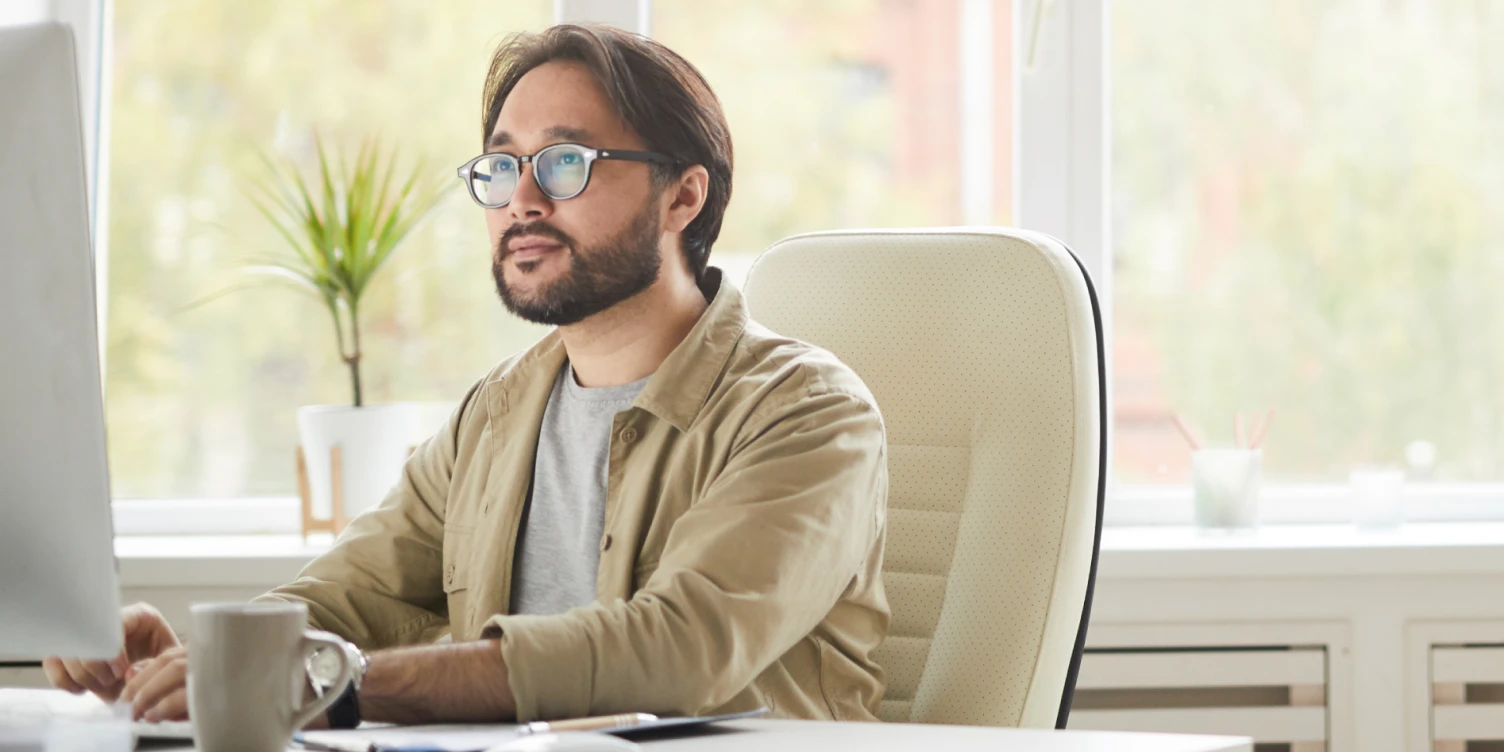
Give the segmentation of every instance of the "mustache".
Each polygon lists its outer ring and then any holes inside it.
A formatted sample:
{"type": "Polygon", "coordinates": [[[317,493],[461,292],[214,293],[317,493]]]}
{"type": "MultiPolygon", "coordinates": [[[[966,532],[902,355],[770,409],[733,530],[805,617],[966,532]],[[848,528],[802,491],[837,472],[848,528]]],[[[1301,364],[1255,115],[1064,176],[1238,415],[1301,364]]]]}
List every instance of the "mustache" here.
{"type": "Polygon", "coordinates": [[[510,253],[509,247],[513,240],[524,237],[543,237],[561,244],[573,250],[576,246],[574,240],[567,234],[544,221],[539,220],[529,223],[522,223],[514,224],[501,234],[495,243],[495,258],[499,261],[510,253]]]}

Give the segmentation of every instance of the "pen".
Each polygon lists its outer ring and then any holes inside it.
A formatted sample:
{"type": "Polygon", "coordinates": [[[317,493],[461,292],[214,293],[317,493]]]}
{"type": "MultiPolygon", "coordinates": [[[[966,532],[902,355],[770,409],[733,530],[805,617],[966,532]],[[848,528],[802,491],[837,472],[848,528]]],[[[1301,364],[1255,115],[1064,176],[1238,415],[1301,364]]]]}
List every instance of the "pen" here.
{"type": "Polygon", "coordinates": [[[293,740],[305,749],[320,752],[373,752],[375,745],[367,741],[336,742],[308,740],[298,733],[293,740]]]}
{"type": "Polygon", "coordinates": [[[572,731],[606,731],[640,725],[658,720],[656,715],[645,713],[625,713],[615,715],[591,717],[548,722],[532,722],[518,727],[516,731],[519,735],[572,731]]]}

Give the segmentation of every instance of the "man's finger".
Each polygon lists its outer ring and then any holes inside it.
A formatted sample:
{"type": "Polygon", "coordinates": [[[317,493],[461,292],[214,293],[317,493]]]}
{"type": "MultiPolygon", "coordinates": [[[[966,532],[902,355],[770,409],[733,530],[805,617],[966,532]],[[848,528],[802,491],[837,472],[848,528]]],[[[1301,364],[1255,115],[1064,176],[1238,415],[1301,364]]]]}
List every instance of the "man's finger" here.
{"type": "Polygon", "coordinates": [[[129,659],[126,650],[122,649],[119,655],[109,663],[110,668],[117,680],[124,680],[130,665],[129,659]]]}
{"type": "Polygon", "coordinates": [[[186,686],[180,686],[163,697],[151,709],[147,710],[143,717],[147,722],[174,721],[188,720],[188,708],[186,686]]]}
{"type": "Polygon", "coordinates": [[[111,684],[102,682],[80,659],[63,659],[63,665],[69,676],[74,682],[82,686],[89,691],[102,696],[112,695],[114,689],[111,684]]]}
{"type": "Polygon", "coordinates": [[[129,660],[139,660],[152,658],[169,649],[180,645],[179,640],[159,611],[146,603],[138,603],[123,608],[122,619],[128,656],[120,664],[122,669],[128,668],[129,660]]]}
{"type": "MultiPolygon", "coordinates": [[[[186,688],[187,664],[186,657],[177,657],[166,661],[138,688],[132,701],[134,718],[146,718],[148,712],[176,691],[186,688]]],[[[148,718],[146,720],[161,720],[148,718]]]]}
{"type": "Polygon", "coordinates": [[[121,699],[127,702],[134,702],[135,697],[142,687],[154,677],[164,664],[158,659],[151,659],[138,662],[128,671],[128,678],[121,693],[121,699]]]}
{"type": "Polygon", "coordinates": [[[109,662],[103,661],[92,660],[83,662],[83,667],[92,674],[101,686],[113,691],[118,688],[118,678],[111,667],[109,662]]]}
{"type": "Polygon", "coordinates": [[[88,690],[85,687],[72,680],[63,664],[62,660],[58,658],[46,658],[43,662],[43,669],[51,685],[55,688],[75,694],[80,694],[88,690]]]}

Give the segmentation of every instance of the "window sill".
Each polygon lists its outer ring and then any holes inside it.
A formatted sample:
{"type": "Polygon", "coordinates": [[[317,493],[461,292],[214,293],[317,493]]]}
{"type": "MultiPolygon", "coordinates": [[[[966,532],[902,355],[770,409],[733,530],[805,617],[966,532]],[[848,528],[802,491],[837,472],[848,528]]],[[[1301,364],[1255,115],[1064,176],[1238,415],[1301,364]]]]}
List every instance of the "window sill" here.
{"type": "Polygon", "coordinates": [[[1245,534],[1202,532],[1190,526],[1111,527],[1104,529],[1099,576],[1105,580],[1279,577],[1366,577],[1370,576],[1504,574],[1504,522],[1442,523],[1409,523],[1392,530],[1361,530],[1349,524],[1267,525],[1245,534]]]}
{"type": "Polygon", "coordinates": [[[297,537],[301,523],[301,504],[297,497],[255,497],[239,499],[118,499],[111,504],[114,529],[118,536],[280,536],[297,537]]]}
{"type": "Polygon", "coordinates": [[[115,541],[121,589],[175,587],[234,587],[269,588],[292,581],[308,562],[330,548],[333,538],[326,534],[305,538],[296,535],[192,536],[118,536],[115,541]]]}
{"type": "MultiPolygon", "coordinates": [[[[1419,575],[1504,574],[1504,522],[1481,523],[1412,523],[1391,531],[1361,531],[1349,525],[1269,525],[1247,534],[1202,533],[1189,526],[1115,527],[1104,530],[1100,574],[1102,581],[1157,579],[1356,577],[1419,575]]],[[[121,536],[115,541],[123,589],[178,587],[235,587],[270,588],[291,581],[311,559],[330,548],[330,536],[259,535],[255,536],[121,536]]]]}
{"type": "MultiPolygon", "coordinates": [[[[300,530],[300,501],[295,497],[261,497],[240,499],[121,499],[112,504],[115,529],[118,536],[295,536],[300,530]]],[[[1504,484],[1431,484],[1409,485],[1402,490],[1405,520],[1419,523],[1504,522],[1504,484]]],[[[1278,526],[1342,525],[1352,518],[1352,491],[1344,484],[1277,484],[1264,487],[1260,500],[1260,517],[1266,524],[1278,526]]],[[[1185,527],[1192,518],[1191,490],[1184,486],[1134,486],[1109,489],[1104,522],[1108,528],[1150,526],[1185,527]]]]}

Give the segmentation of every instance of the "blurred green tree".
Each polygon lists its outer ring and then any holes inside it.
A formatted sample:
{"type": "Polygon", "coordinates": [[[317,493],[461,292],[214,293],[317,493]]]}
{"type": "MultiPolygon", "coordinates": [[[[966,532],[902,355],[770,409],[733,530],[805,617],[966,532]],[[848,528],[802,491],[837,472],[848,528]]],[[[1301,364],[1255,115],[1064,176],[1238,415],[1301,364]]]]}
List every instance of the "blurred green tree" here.
{"type": "MultiPolygon", "coordinates": [[[[1122,0],[1113,6],[1113,88],[1115,326],[1118,342],[1151,342],[1158,377],[1147,389],[1164,410],[1180,409],[1229,439],[1233,411],[1279,407],[1265,458],[1267,474],[1286,481],[1342,480],[1356,464],[1402,463],[1406,444],[1429,441],[1440,453],[1431,478],[1456,481],[1498,481],[1504,456],[1504,308],[1494,290],[1504,278],[1504,168],[1499,137],[1504,127],[1504,57],[1493,43],[1504,31],[1504,5],[1460,0],[1402,4],[1378,0],[1231,0],[1210,6],[1193,0],[1122,0]]],[[[1134,429],[1119,427],[1118,474],[1124,482],[1183,480],[1185,463],[1133,456],[1134,429]]]]}

